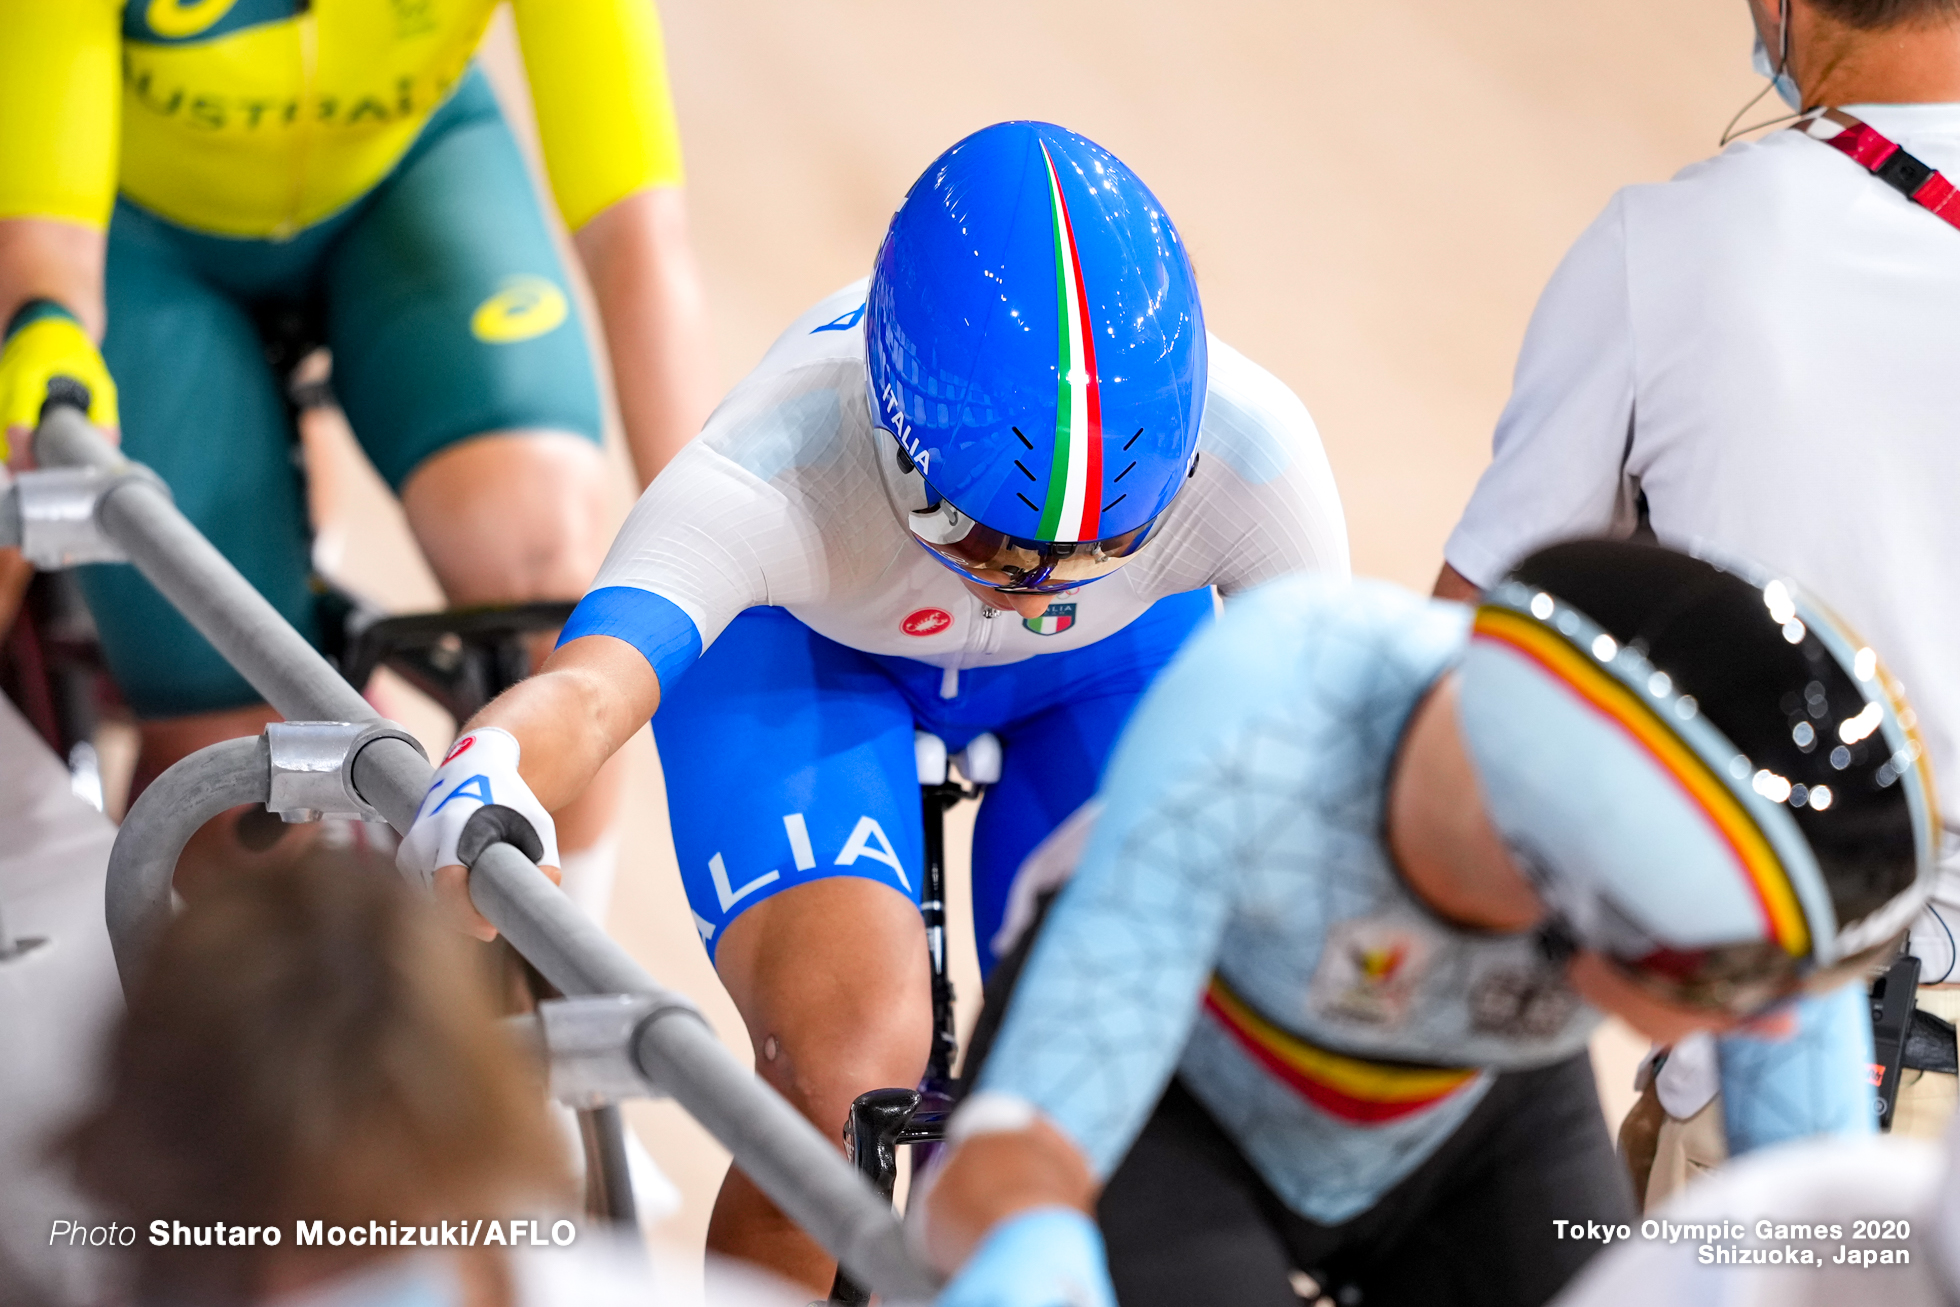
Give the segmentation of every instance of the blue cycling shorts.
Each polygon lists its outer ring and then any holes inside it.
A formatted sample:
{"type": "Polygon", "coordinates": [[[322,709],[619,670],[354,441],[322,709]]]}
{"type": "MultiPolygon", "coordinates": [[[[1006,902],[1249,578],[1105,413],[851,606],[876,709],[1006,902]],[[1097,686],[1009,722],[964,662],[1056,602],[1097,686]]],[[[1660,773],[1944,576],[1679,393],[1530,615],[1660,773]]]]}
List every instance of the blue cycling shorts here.
{"type": "Polygon", "coordinates": [[[1002,921],[1014,875],[1030,852],[1094,792],[1114,743],[1141,694],[1186,639],[1214,610],[1209,589],[1161,599],[1125,629],[1090,646],[1005,666],[962,671],[951,699],[942,669],[913,659],[864,653],[825,638],[776,607],[743,612],[666,695],[652,723],[665,770],[671,827],[696,926],[711,956],[728,923],[752,905],[799,884],[835,876],[867,877],[918,901],[925,853],[914,747],[914,729],[930,730],[956,752],[977,734],[992,731],[1003,743],[1003,775],[982,800],[972,847],[973,910],[983,972],[996,962],[988,945],[1002,921]]]}

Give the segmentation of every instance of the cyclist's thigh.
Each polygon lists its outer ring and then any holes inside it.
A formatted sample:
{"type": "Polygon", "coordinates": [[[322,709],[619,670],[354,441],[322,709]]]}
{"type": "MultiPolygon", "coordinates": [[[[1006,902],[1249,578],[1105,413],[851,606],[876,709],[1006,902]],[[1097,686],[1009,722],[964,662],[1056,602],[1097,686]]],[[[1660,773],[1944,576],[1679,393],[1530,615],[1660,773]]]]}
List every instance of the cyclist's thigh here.
{"type": "Polygon", "coordinates": [[[1097,1214],[1106,1243],[1110,1271],[1121,1307],[1301,1307],[1289,1283],[1290,1258],[1271,1220],[1265,1187],[1222,1131],[1175,1080],[1101,1194],[1097,1214]]]}
{"type": "Polygon", "coordinates": [[[1360,1240],[1348,1265],[1366,1303],[1391,1305],[1445,1302],[1530,1307],[1549,1301],[1603,1246],[1594,1240],[1559,1239],[1554,1220],[1637,1225],[1629,1180],[1606,1131],[1588,1056],[1583,1053],[1550,1067],[1504,1075],[1438,1155],[1383,1200],[1378,1210],[1407,1204],[1381,1238],[1360,1240]],[[1424,1197],[1406,1193],[1433,1177],[1435,1187],[1424,1197]]]}
{"type": "Polygon", "coordinates": [[[991,943],[1002,922],[1014,878],[1028,854],[1095,791],[1108,758],[1135,705],[1158,672],[1213,610],[1208,590],[1163,599],[1123,631],[1088,647],[1000,669],[1028,685],[1038,685],[1044,703],[1000,732],[1004,748],[1003,777],[983,801],[975,827],[972,894],[976,936],[984,971],[991,971],[997,960],[991,943]]]}
{"type": "Polygon", "coordinates": [[[473,69],[326,260],[324,279],[336,394],[375,466],[396,490],[427,457],[470,436],[500,431],[545,430],[601,439],[600,405],[590,352],[530,177],[484,78],[473,69]]]}
{"type": "Polygon", "coordinates": [[[662,760],[676,851],[698,930],[712,957],[727,924],[749,907],[794,886],[831,877],[865,877],[917,901],[923,844],[910,708],[892,682],[864,656],[815,633],[780,609],[763,608],[742,613],[664,698],[653,724],[662,760]]]}
{"type": "MultiPolygon", "coordinates": [[[[180,509],[276,608],[311,640],[315,635],[306,511],[287,413],[245,309],[192,274],[173,255],[167,228],[120,204],[109,232],[106,277],[109,326],[102,350],[119,387],[123,449],[161,475],[180,509]]],[[[82,580],[113,673],[125,697],[139,717],[169,717],[244,706],[260,697],[131,566],[105,565],[83,569],[82,580]]]]}

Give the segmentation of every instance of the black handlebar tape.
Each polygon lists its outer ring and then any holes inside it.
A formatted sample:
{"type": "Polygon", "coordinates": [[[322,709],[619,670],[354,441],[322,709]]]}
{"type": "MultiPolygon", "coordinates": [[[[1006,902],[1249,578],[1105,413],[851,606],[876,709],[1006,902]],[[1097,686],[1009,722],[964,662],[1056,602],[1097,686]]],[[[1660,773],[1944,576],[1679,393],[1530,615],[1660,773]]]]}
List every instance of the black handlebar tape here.
{"type": "Polygon", "coordinates": [[[63,375],[56,375],[49,380],[45,399],[40,411],[40,419],[44,421],[50,409],[61,406],[72,407],[86,414],[92,401],[92,396],[88,387],[77,379],[63,375]]]}
{"type": "Polygon", "coordinates": [[[543,856],[544,849],[541,839],[529,820],[512,808],[497,804],[488,804],[479,808],[466,822],[458,838],[457,855],[464,864],[472,867],[483,851],[492,844],[501,842],[510,844],[534,862],[543,856]]]}

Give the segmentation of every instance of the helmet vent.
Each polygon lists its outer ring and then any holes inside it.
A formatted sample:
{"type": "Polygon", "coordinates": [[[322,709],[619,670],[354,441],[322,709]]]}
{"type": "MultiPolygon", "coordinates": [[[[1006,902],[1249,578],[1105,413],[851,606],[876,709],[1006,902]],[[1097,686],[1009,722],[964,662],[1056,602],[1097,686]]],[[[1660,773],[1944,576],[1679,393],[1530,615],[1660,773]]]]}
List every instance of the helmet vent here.
{"type": "Polygon", "coordinates": [[[1127,441],[1123,447],[1123,451],[1126,452],[1133,446],[1143,433],[1144,429],[1140,427],[1134,435],[1127,441]]]}
{"type": "Polygon", "coordinates": [[[1040,512],[1040,507],[1030,500],[1023,494],[1017,491],[1017,497],[1033,511],[1040,512]]]}
{"type": "Polygon", "coordinates": [[[1015,466],[1020,470],[1032,481],[1038,481],[1038,478],[1020,461],[1015,459],[1015,466]]]}
{"type": "Polygon", "coordinates": [[[1122,472],[1118,473],[1116,477],[1112,479],[1112,484],[1119,482],[1131,471],[1138,465],[1133,460],[1122,472]]]}
{"type": "Polygon", "coordinates": [[[1018,427],[1012,427],[1013,432],[1021,441],[1028,450],[1033,450],[1035,445],[1022,433],[1018,427]]]}
{"type": "Polygon", "coordinates": [[[1119,496],[1108,504],[1103,506],[1101,511],[1106,513],[1112,509],[1124,499],[1127,498],[1127,493],[1119,496]]]}

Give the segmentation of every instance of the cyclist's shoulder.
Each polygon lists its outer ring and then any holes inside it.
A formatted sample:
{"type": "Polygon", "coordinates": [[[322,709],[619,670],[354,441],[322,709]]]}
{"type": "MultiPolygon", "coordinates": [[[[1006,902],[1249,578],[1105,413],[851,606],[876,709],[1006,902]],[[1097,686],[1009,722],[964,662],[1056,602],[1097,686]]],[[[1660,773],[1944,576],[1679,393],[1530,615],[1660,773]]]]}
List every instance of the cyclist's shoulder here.
{"type": "Polygon", "coordinates": [[[1224,461],[1242,480],[1255,485],[1271,482],[1302,458],[1320,459],[1320,439],[1312,417],[1298,395],[1275,375],[1216,336],[1208,335],[1207,389],[1199,441],[1200,453],[1224,461]]]}
{"type": "Polygon", "coordinates": [[[810,364],[855,360],[861,377],[863,370],[863,320],[868,290],[868,278],[861,278],[826,295],[798,316],[770,345],[752,375],[792,369],[810,364]]]}
{"type": "MultiPolygon", "coordinates": [[[[29,62],[84,51],[99,53],[109,51],[120,42],[123,30],[130,24],[141,26],[147,3],[163,4],[164,0],[144,0],[140,3],[110,0],[0,0],[0,31],[7,38],[0,42],[0,53],[15,57],[5,61],[11,73],[20,74],[29,62]]],[[[58,97],[50,97],[58,102],[49,107],[74,109],[58,97]]]]}
{"type": "Polygon", "coordinates": [[[755,368],[736,385],[711,417],[702,434],[702,443],[765,481],[780,481],[790,470],[829,466],[848,453],[870,427],[865,397],[862,331],[864,284],[860,281],[818,301],[778,337],[755,368]]]}

